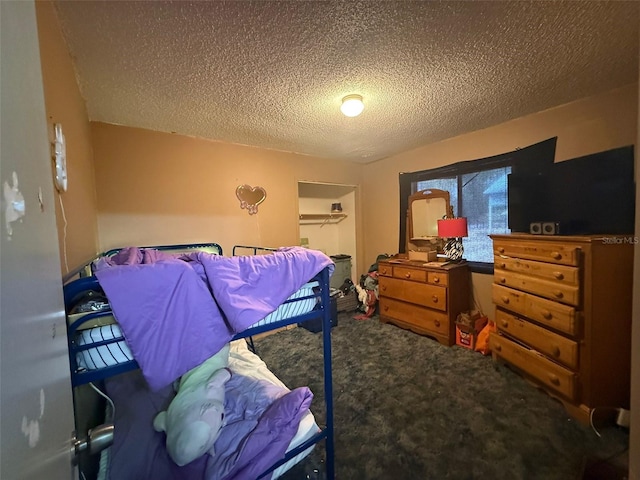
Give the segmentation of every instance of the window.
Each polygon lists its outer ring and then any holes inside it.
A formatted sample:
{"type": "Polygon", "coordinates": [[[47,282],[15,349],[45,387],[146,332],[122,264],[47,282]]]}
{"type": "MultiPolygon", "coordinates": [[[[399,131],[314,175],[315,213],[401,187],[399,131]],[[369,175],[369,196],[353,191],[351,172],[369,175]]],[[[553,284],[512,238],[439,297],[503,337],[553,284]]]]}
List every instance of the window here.
{"type": "MultiPolygon", "coordinates": [[[[462,162],[440,168],[403,174],[400,175],[401,212],[406,211],[407,197],[421,189],[434,188],[445,190],[450,193],[450,202],[456,216],[466,217],[468,224],[468,237],[463,239],[464,257],[470,264],[472,271],[486,273],[493,272],[493,256],[492,243],[489,235],[495,233],[509,233],[509,205],[508,180],[511,173],[517,171],[537,171],[553,164],[555,152],[556,137],[543,142],[512,152],[488,158],[462,162]]],[[[401,225],[400,252],[405,250],[406,229],[401,225]]]]}
{"type": "Polygon", "coordinates": [[[453,178],[419,181],[414,183],[414,192],[429,188],[439,188],[450,192],[450,203],[453,207],[455,216],[467,217],[468,227],[468,237],[462,239],[464,250],[464,258],[472,262],[493,263],[492,245],[488,235],[492,233],[509,233],[507,213],[507,176],[511,171],[511,166],[494,169],[459,175],[453,178]]]}

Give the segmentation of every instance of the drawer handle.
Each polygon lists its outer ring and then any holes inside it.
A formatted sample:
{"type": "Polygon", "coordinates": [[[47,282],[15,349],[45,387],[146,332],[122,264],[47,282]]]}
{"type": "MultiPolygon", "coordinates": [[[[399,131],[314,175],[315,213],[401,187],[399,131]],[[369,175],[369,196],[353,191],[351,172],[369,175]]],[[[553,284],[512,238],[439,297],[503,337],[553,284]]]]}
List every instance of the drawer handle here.
{"type": "Polygon", "coordinates": [[[564,275],[560,272],[554,272],[553,275],[557,280],[562,280],[564,279],[564,275]]]}
{"type": "Polygon", "coordinates": [[[561,353],[560,348],[557,346],[553,346],[552,348],[552,352],[555,357],[559,358],[561,353]]]}
{"type": "Polygon", "coordinates": [[[502,298],[501,296],[501,301],[502,299],[503,303],[508,304],[509,302],[509,298],[505,296],[503,296],[502,298]]]}
{"type": "Polygon", "coordinates": [[[563,299],[563,293],[561,291],[557,290],[556,290],[554,291],[553,292],[554,296],[561,299],[562,297],[563,299]]]}
{"type": "Polygon", "coordinates": [[[491,346],[497,351],[500,352],[502,349],[501,345],[498,343],[494,345],[491,346]]]}
{"type": "Polygon", "coordinates": [[[433,276],[433,282],[435,283],[439,283],[440,281],[439,277],[435,276],[434,278],[433,276]]]}
{"type": "Polygon", "coordinates": [[[552,374],[550,374],[549,377],[550,382],[554,385],[559,386],[560,384],[560,380],[556,375],[552,374]]]}
{"type": "Polygon", "coordinates": [[[383,308],[386,313],[389,309],[389,306],[385,305],[383,308]]]}
{"type": "Polygon", "coordinates": [[[560,260],[562,257],[561,253],[557,252],[552,252],[551,255],[552,258],[556,260],[560,260]]]}
{"type": "Polygon", "coordinates": [[[405,278],[409,279],[410,277],[411,279],[411,273],[408,272],[405,274],[405,278]]]}
{"type": "Polygon", "coordinates": [[[387,289],[386,285],[381,286],[380,288],[382,291],[386,291],[387,289]]]}
{"type": "Polygon", "coordinates": [[[497,250],[500,254],[504,253],[504,251],[505,251],[503,247],[498,247],[497,250]]]}
{"type": "Polygon", "coordinates": [[[509,322],[506,320],[502,319],[501,322],[502,327],[504,328],[508,328],[509,322]]]}
{"type": "Polygon", "coordinates": [[[438,296],[434,295],[433,294],[432,299],[433,303],[438,303],[438,296]]]}
{"type": "Polygon", "coordinates": [[[503,284],[506,283],[506,279],[505,277],[501,277],[499,280],[499,283],[503,284]]]}
{"type": "Polygon", "coordinates": [[[501,269],[506,269],[506,263],[501,263],[497,266],[501,269]]]}
{"type": "Polygon", "coordinates": [[[553,316],[551,312],[547,310],[542,310],[541,313],[544,319],[545,318],[547,320],[551,320],[553,316]]]}
{"type": "Polygon", "coordinates": [[[434,323],[434,324],[436,327],[440,327],[440,322],[439,320],[435,320],[434,323]]]}

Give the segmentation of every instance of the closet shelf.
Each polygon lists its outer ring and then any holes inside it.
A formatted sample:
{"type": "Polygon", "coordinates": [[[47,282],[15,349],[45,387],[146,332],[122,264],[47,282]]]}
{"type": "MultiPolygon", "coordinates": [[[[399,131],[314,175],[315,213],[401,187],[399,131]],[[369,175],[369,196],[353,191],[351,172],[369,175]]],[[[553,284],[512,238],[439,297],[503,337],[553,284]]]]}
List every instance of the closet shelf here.
{"type": "Polygon", "coordinates": [[[337,223],[341,221],[348,216],[347,214],[341,213],[330,213],[326,214],[300,214],[299,217],[300,221],[317,221],[322,224],[327,223],[337,223]]]}
{"type": "Polygon", "coordinates": [[[305,220],[326,219],[341,219],[345,218],[348,214],[340,213],[331,213],[327,214],[300,214],[299,216],[301,220],[305,220]]]}

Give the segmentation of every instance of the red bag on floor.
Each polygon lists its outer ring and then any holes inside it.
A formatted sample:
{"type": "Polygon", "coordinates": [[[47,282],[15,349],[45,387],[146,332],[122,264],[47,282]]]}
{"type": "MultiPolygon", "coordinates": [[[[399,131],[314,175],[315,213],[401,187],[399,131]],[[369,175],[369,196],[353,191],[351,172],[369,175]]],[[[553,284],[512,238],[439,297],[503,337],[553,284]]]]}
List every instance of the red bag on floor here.
{"type": "Polygon", "coordinates": [[[489,333],[496,330],[496,326],[493,321],[489,320],[485,326],[480,332],[478,336],[475,348],[475,351],[477,351],[484,355],[490,354],[491,352],[489,345],[489,333]]]}

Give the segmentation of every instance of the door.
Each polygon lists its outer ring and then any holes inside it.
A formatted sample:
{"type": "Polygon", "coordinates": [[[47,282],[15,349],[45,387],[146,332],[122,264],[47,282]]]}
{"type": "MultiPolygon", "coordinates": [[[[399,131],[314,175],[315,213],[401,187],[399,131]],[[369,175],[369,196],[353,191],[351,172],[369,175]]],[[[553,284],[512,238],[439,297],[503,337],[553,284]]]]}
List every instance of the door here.
{"type": "Polygon", "coordinates": [[[0,479],[72,479],[74,473],[70,461],[70,438],[73,427],[72,400],[69,373],[59,251],[55,218],[53,182],[42,82],[34,2],[2,1],[0,5],[1,110],[0,177],[2,185],[0,235],[0,462],[0,479]]]}

